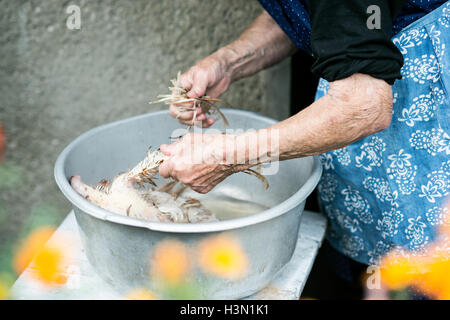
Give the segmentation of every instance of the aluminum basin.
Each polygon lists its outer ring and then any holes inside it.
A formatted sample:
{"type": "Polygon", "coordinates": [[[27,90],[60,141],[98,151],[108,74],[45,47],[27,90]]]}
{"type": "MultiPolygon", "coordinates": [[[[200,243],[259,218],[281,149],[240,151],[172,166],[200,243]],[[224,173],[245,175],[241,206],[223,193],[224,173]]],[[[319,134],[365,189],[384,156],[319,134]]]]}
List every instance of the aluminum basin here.
{"type": "MultiPolygon", "coordinates": [[[[221,233],[228,233],[239,240],[248,256],[250,263],[247,275],[238,281],[234,281],[197,274],[195,280],[201,287],[203,297],[213,299],[235,299],[249,296],[266,286],[274,276],[290,259],[294,251],[301,217],[306,199],[318,183],[322,169],[318,158],[310,157],[280,162],[278,173],[267,177],[271,186],[266,191],[258,179],[241,173],[230,176],[205,197],[221,194],[266,205],[271,208],[259,213],[240,218],[216,222],[196,224],[183,224],[148,222],[116,214],[95,206],[76,193],[67,181],[72,175],[79,174],[85,182],[93,185],[103,178],[111,179],[118,173],[129,169],[144,157],[148,147],[170,142],[169,138],[180,125],[170,117],[168,111],[160,111],[100,126],[83,134],[65,148],[56,161],[54,174],[56,182],[63,193],[72,204],[79,227],[81,239],[87,256],[93,268],[99,275],[120,292],[124,294],[134,288],[154,285],[149,276],[152,251],[156,243],[167,238],[175,238],[191,246],[206,237],[221,233]]],[[[246,111],[223,109],[233,129],[259,129],[274,124],[275,120],[246,111]]]]}

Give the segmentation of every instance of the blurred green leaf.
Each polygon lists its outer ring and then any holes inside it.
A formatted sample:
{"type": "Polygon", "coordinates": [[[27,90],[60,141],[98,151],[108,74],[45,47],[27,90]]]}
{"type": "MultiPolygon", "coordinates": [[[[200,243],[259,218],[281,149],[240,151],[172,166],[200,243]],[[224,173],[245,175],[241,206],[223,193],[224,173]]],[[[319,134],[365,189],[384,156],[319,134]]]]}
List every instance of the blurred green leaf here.
{"type": "Polygon", "coordinates": [[[34,206],[31,211],[29,217],[25,223],[22,232],[22,236],[26,236],[30,233],[37,228],[45,226],[50,226],[57,227],[61,221],[61,210],[57,207],[51,204],[47,203],[41,203],[34,206]]]}
{"type": "Polygon", "coordinates": [[[410,300],[410,295],[407,289],[403,289],[405,290],[396,290],[390,291],[390,296],[391,300],[410,300]]]}
{"type": "Polygon", "coordinates": [[[0,272],[0,300],[5,300],[10,299],[10,292],[9,292],[15,280],[15,276],[10,273],[2,272],[0,272]]]}
{"type": "Polygon", "coordinates": [[[11,286],[14,284],[16,277],[17,276],[15,276],[9,272],[0,272],[0,282],[10,287],[11,286]]]}
{"type": "Polygon", "coordinates": [[[0,248],[0,272],[3,273],[13,275],[15,274],[12,264],[13,256],[13,250],[15,247],[13,243],[11,242],[7,242],[9,243],[3,243],[1,247],[0,248]]]}
{"type": "Polygon", "coordinates": [[[6,218],[6,210],[3,206],[1,202],[0,203],[0,224],[4,223],[6,218]]]}
{"type": "Polygon", "coordinates": [[[179,300],[191,300],[202,299],[200,291],[198,287],[194,282],[190,281],[186,281],[173,285],[165,285],[163,291],[164,295],[164,299],[179,300]]]}
{"type": "Polygon", "coordinates": [[[18,166],[9,163],[5,163],[0,165],[0,188],[10,188],[19,187],[23,182],[23,169],[18,166]]]}

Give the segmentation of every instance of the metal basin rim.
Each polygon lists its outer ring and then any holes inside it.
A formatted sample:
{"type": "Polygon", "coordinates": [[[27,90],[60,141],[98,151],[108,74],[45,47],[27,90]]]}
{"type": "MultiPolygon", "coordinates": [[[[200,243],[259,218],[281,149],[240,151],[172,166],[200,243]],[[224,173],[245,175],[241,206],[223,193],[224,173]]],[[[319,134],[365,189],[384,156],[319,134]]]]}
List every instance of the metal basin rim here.
{"type": "MultiPolygon", "coordinates": [[[[173,233],[205,233],[223,231],[237,229],[267,221],[286,213],[294,208],[304,201],[311,193],[317,184],[322,172],[322,167],[320,162],[316,156],[313,157],[314,163],[313,170],[310,176],[301,188],[286,200],[271,208],[250,216],[234,219],[216,222],[200,223],[196,224],[180,223],[152,222],[124,216],[117,214],[96,206],[92,204],[77,193],[71,186],[68,181],[64,171],[64,164],[67,157],[71,151],[79,142],[92,135],[107,128],[132,120],[144,118],[150,114],[166,114],[169,116],[167,109],[117,121],[94,128],[82,134],[67,146],[58,157],[55,164],[54,173],[55,179],[58,186],[62,192],[70,201],[75,206],[94,217],[103,220],[124,225],[145,228],[150,230],[173,233]]],[[[235,113],[241,115],[246,115],[257,119],[262,120],[270,125],[277,122],[273,119],[266,117],[247,111],[223,108],[223,111],[227,114],[235,113]]]]}

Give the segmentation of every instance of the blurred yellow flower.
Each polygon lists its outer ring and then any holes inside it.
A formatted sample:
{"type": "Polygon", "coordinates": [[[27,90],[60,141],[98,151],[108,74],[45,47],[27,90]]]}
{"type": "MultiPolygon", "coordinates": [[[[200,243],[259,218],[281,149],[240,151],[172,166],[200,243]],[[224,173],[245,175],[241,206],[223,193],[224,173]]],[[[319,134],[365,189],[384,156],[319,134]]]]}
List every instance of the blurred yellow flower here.
{"type": "Polygon", "coordinates": [[[212,237],[204,240],[199,244],[198,255],[199,266],[205,271],[216,275],[222,277],[234,280],[244,276],[249,264],[247,257],[240,244],[235,239],[230,236],[222,234],[218,236],[212,237]]]}
{"type": "Polygon", "coordinates": [[[1,282],[0,283],[0,300],[7,300],[9,296],[9,289],[7,285],[1,282]]]}
{"type": "Polygon", "coordinates": [[[157,298],[156,297],[152,292],[147,289],[143,288],[137,288],[133,290],[125,297],[125,298],[129,300],[154,300],[157,298]]]}
{"type": "Polygon", "coordinates": [[[417,265],[414,260],[407,256],[402,255],[395,250],[384,257],[381,262],[381,277],[384,283],[389,289],[394,290],[399,290],[411,285],[413,279],[417,272],[417,265]]]}
{"type": "Polygon", "coordinates": [[[153,253],[151,264],[151,274],[159,280],[173,284],[180,282],[190,269],[190,263],[187,248],[182,242],[175,240],[164,240],[157,244],[153,253]]]}
{"type": "Polygon", "coordinates": [[[34,272],[38,279],[48,285],[53,285],[64,284],[67,280],[67,276],[63,274],[65,263],[65,257],[64,253],[61,248],[55,247],[50,247],[46,246],[38,252],[33,261],[32,267],[34,272]]]}
{"type": "Polygon", "coordinates": [[[425,272],[423,272],[417,280],[412,283],[419,289],[419,290],[428,295],[435,298],[439,299],[446,300],[450,299],[450,260],[442,256],[432,256],[434,257],[429,257],[424,265],[425,272]]]}
{"type": "Polygon", "coordinates": [[[450,215],[448,212],[444,217],[443,223],[439,227],[437,231],[437,241],[416,254],[409,253],[402,255],[395,251],[388,253],[383,259],[381,265],[381,276],[388,289],[397,290],[410,286],[415,287],[423,293],[431,297],[445,300],[450,299],[450,258],[448,250],[448,237],[450,237],[450,215]]]}
{"type": "MultiPolygon", "coordinates": [[[[43,227],[36,230],[27,238],[25,240],[15,255],[13,264],[17,273],[22,273],[28,266],[31,262],[32,275],[42,282],[47,285],[58,285],[66,282],[67,278],[64,274],[64,270],[68,262],[68,253],[63,250],[61,246],[57,245],[52,245],[46,244],[56,229],[49,227],[43,227]]],[[[64,239],[59,239],[60,244],[64,239]]]]}
{"type": "Polygon", "coordinates": [[[13,265],[15,270],[17,274],[21,274],[27,267],[40,250],[44,247],[45,244],[51,236],[55,231],[55,229],[50,227],[43,227],[34,231],[31,235],[26,238],[16,253],[14,257],[13,265]]]}

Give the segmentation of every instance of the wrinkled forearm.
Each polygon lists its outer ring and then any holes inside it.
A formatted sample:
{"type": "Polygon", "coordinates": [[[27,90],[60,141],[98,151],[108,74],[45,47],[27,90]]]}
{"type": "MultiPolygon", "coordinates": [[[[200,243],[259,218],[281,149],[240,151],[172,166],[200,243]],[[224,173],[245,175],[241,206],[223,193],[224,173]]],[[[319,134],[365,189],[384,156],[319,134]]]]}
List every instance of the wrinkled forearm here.
{"type": "Polygon", "coordinates": [[[268,128],[251,133],[246,133],[247,137],[240,138],[249,140],[249,136],[256,134],[260,137],[279,137],[278,143],[268,142],[269,143],[246,144],[246,161],[255,163],[254,157],[250,156],[257,154],[258,158],[257,163],[278,160],[283,160],[319,154],[343,147],[372,134],[385,129],[389,126],[392,115],[392,89],[385,81],[361,74],[356,74],[348,78],[336,81],[330,84],[330,89],[327,95],[316,101],[307,108],[293,116],[268,128]],[[271,136],[271,130],[276,130],[277,134],[271,136]],[[271,145],[277,145],[278,149],[270,148],[271,145]]]}
{"type": "Polygon", "coordinates": [[[226,46],[220,49],[214,54],[225,63],[225,71],[230,74],[233,81],[249,76],[273,65],[296,52],[296,47],[278,25],[265,10],[238,39],[226,46]]]}

